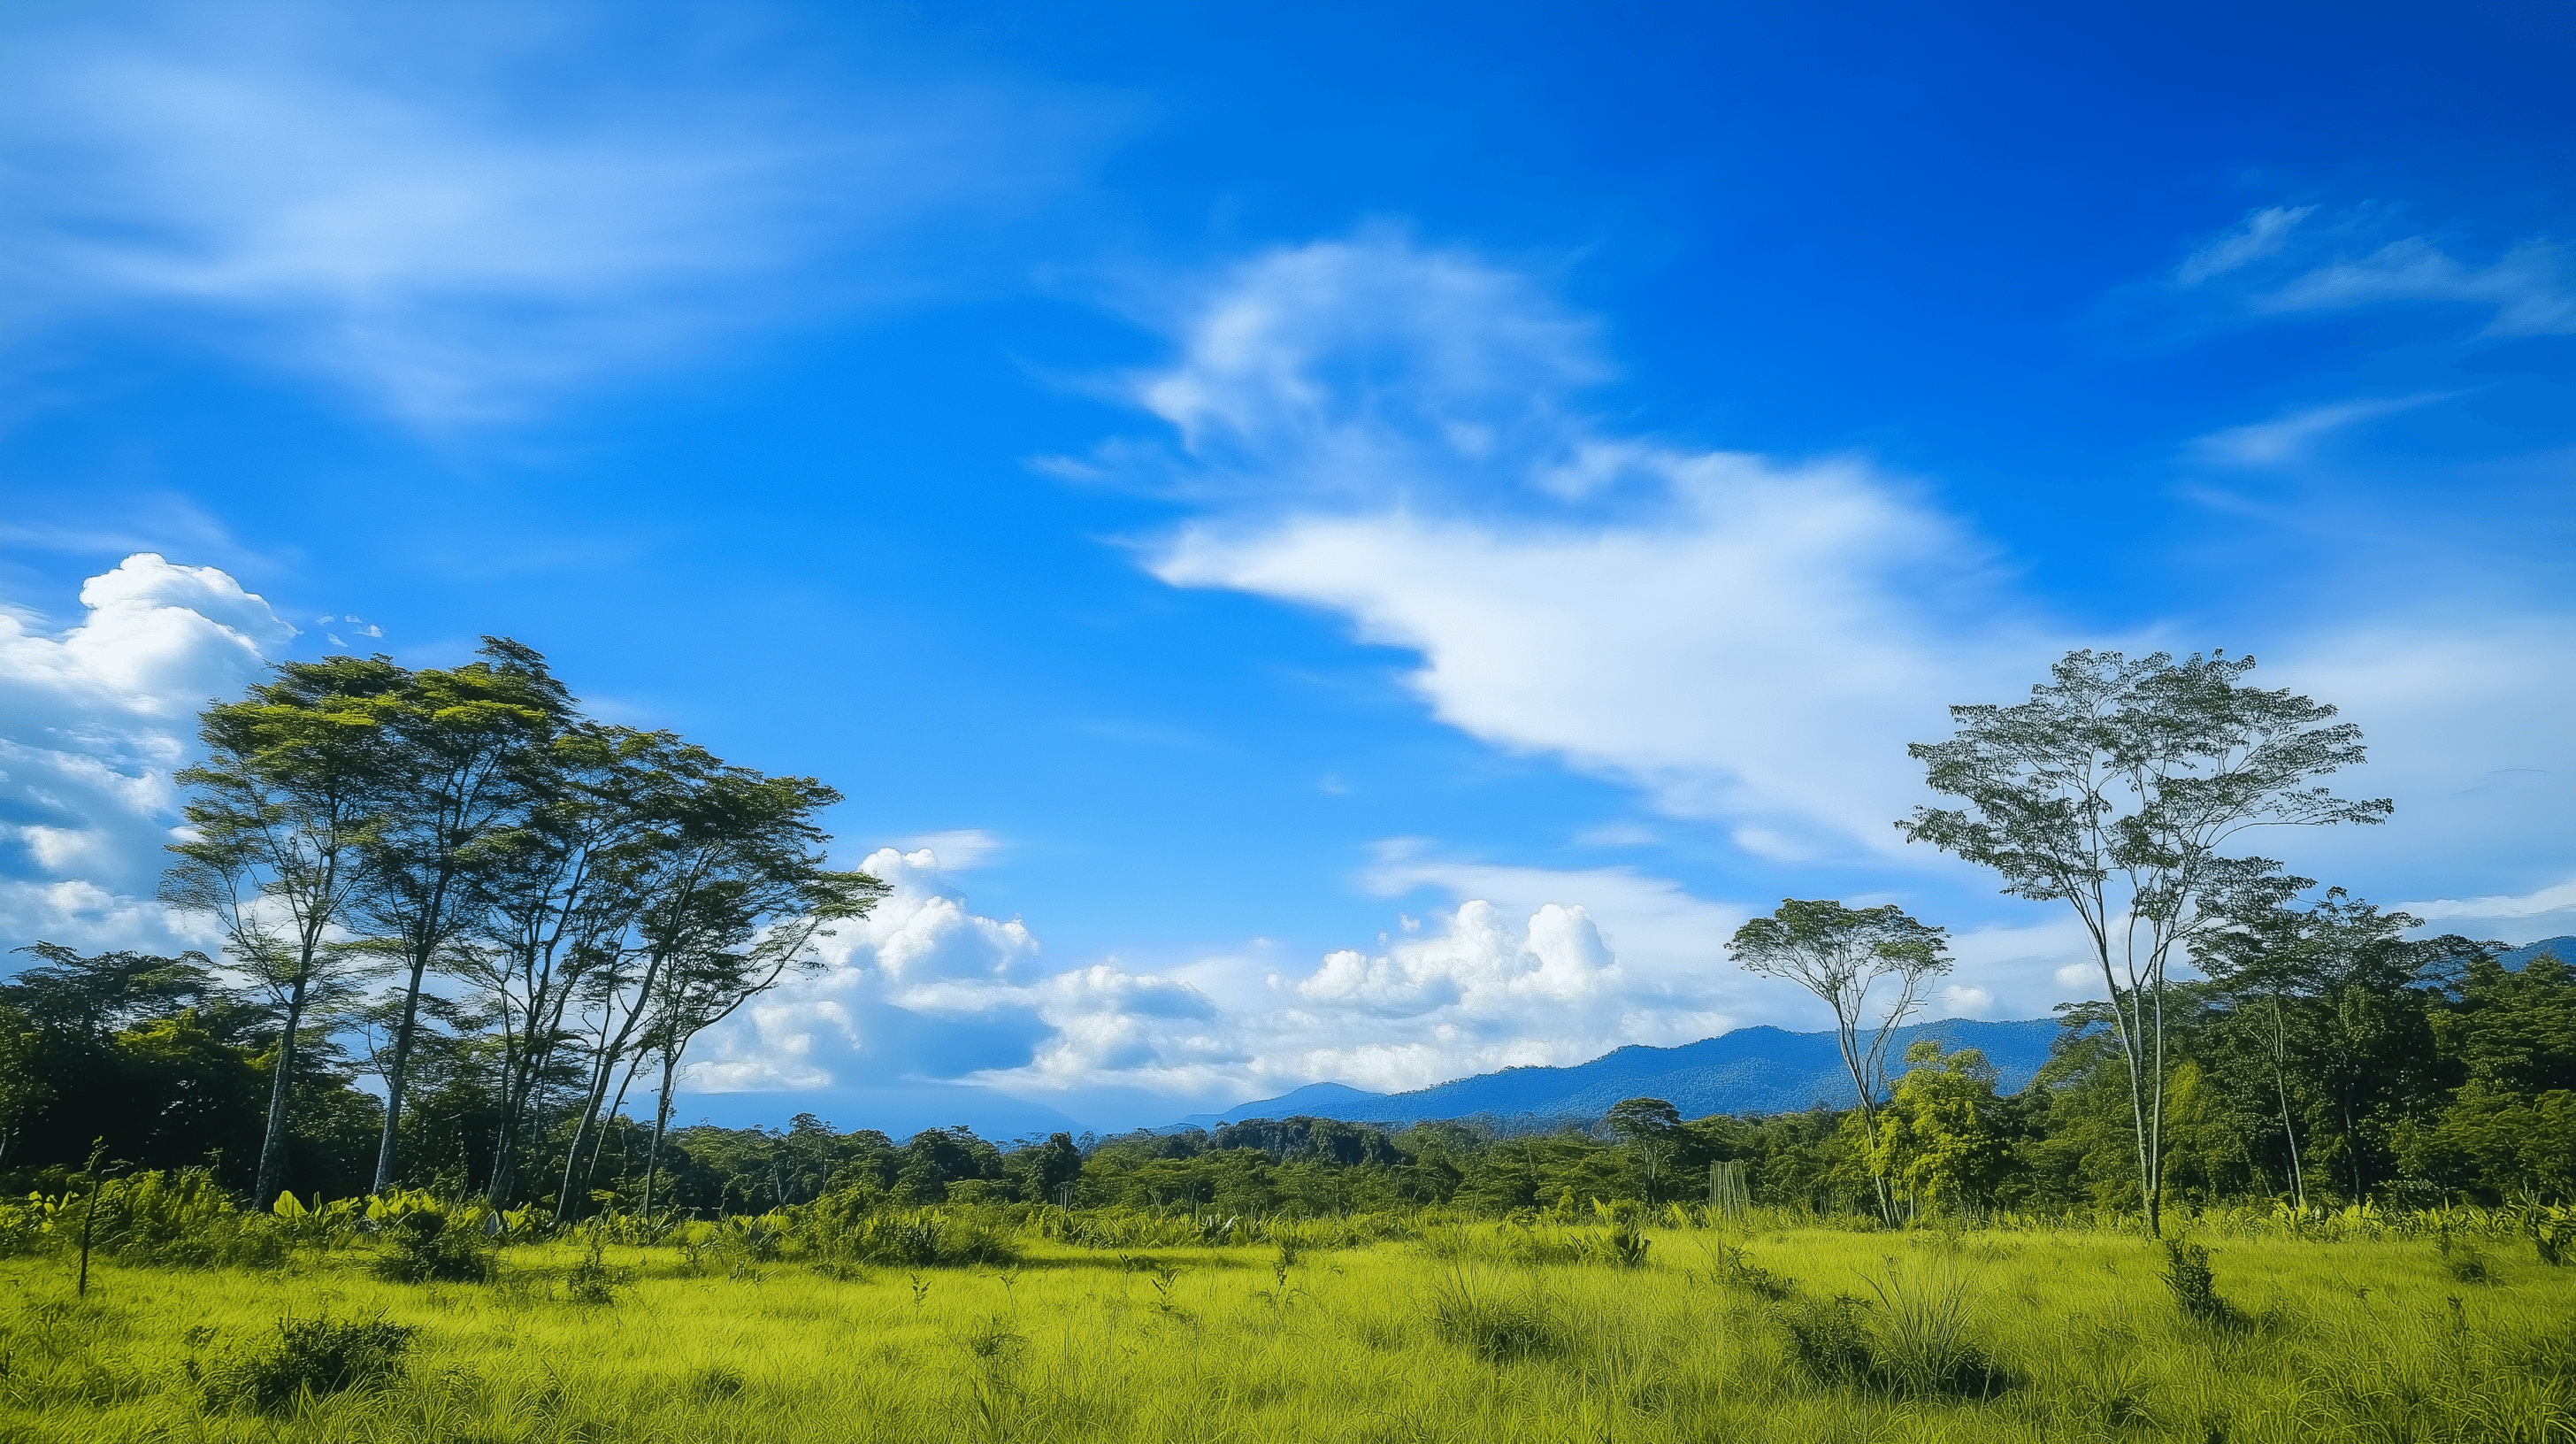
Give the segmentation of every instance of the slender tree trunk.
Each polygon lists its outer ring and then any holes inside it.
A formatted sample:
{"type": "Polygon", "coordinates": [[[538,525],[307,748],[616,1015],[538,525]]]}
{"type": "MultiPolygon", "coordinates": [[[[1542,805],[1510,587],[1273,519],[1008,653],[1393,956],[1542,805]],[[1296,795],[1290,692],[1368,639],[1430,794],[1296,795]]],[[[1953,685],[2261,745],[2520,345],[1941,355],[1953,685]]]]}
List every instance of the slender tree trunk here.
{"type": "Polygon", "coordinates": [[[2165,1032],[2162,1013],[2164,998],[2161,956],[2151,974],[2153,1014],[2153,1047],[2154,1069],[2149,1085],[2151,1112],[2144,1146],[2147,1188],[2147,1223],[2151,1238],[2161,1238],[2161,1129],[2166,1077],[2165,1032]]]}
{"type": "Polygon", "coordinates": [[[2276,1089],[2291,1167],[2297,1207],[2304,1213],[2305,1205],[2303,1174],[2296,1134],[2286,1093],[2286,1082],[2283,1056],[2284,1040],[2278,993],[2272,996],[2272,1019],[2274,1026],[2274,1054],[2276,1089]]]}
{"type": "Polygon", "coordinates": [[[404,1097],[408,1056],[413,1044],[419,998],[428,961],[428,949],[416,949],[412,962],[404,1008],[395,1036],[393,1057],[386,1073],[387,1095],[385,1116],[371,1192],[382,1194],[394,1185],[397,1170],[398,1128],[404,1097]]]}
{"type": "Polygon", "coordinates": [[[272,1084],[272,1092],[253,1192],[254,1202],[263,1207],[273,1202],[282,1187],[289,1106],[289,1082],[306,994],[304,977],[300,975],[293,985],[272,1084]]]}
{"type": "Polygon", "coordinates": [[[613,1121],[622,1111],[623,1101],[641,1064],[641,1053],[632,1058],[614,1097],[607,1105],[596,1128],[589,1161],[584,1170],[584,1197],[594,1185],[599,1158],[604,1149],[607,1134],[613,1121]]]}
{"type": "Polygon", "coordinates": [[[1838,1041],[1847,1067],[1854,1081],[1863,1128],[1863,1160],[1870,1172],[1882,1219],[1892,1227],[1899,1222],[1886,1178],[1879,1164],[1875,1122],[1874,1089],[1860,1056],[1857,1038],[1858,1018],[1856,1009],[1848,1016],[1840,1003],[1836,1003],[1838,1041]]]}
{"type": "Polygon", "coordinates": [[[671,1095],[680,1047],[671,1047],[664,1050],[655,1122],[648,1151],[648,1164],[643,1199],[643,1212],[648,1219],[651,1214],[659,1151],[663,1141],[671,1108],[671,1095]]]}

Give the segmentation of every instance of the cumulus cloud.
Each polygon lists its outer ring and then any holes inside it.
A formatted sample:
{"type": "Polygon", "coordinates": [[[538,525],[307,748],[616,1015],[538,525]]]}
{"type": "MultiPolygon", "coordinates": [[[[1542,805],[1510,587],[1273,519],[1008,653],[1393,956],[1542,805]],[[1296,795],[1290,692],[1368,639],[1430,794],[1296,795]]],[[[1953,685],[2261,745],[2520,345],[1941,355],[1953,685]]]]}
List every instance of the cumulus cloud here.
{"type": "Polygon", "coordinates": [[[1040,942],[1024,923],[977,914],[947,880],[952,870],[932,848],[872,852],[860,866],[892,887],[872,914],[823,941],[820,974],[786,984],[710,1035],[689,1076],[694,1092],[796,1091],[829,1093],[895,1084],[970,1083],[1059,1092],[1108,1080],[1152,1080],[1193,1067],[1192,1053],[1207,1053],[1218,1021],[1213,1003],[1185,982],[1101,963],[1049,974],[1040,969],[1040,942]]]}
{"type": "Polygon", "coordinates": [[[1069,97],[945,82],[921,70],[830,78],[812,52],[750,84],[724,62],[764,39],[715,13],[657,11],[647,33],[606,10],[457,6],[411,15],[275,3],[208,14],[173,5],[72,12],[16,28],[1,104],[0,185],[21,321],[107,313],[214,322],[204,332],[271,362],[337,377],[410,421],[441,425],[506,414],[604,372],[683,353],[744,324],[947,284],[881,246],[938,224],[994,223],[1070,187],[1108,130],[1096,107],[1069,97]],[[807,274],[827,257],[874,288],[855,295],[807,274]]]}
{"type": "Polygon", "coordinates": [[[1510,749],[1547,753],[1645,788],[1666,812],[1738,821],[1740,843],[1767,853],[1895,849],[1888,804],[1907,790],[1904,742],[1939,732],[1944,701],[2013,686],[2052,643],[1995,593],[1988,546],[1899,481],[1854,458],[1794,462],[1677,447],[1601,429],[1581,414],[1578,389],[1604,375],[1587,326],[1560,313],[1525,277],[1383,236],[1272,253],[1238,270],[1181,335],[1181,358],[1136,385],[1138,403],[1171,421],[1217,497],[1234,481],[1243,491],[1167,541],[1150,562],[1173,585],[1234,588],[1345,614],[1363,639],[1420,653],[1414,684],[1441,719],[1510,749]]]}
{"type": "Polygon", "coordinates": [[[0,610],[0,932],[85,946],[172,947],[188,939],[150,898],[178,818],[172,774],[192,752],[195,715],[211,698],[237,694],[296,633],[263,599],[217,568],[175,565],[156,553],[139,553],[82,586],[82,620],[57,632],[28,616],[0,610]]]}

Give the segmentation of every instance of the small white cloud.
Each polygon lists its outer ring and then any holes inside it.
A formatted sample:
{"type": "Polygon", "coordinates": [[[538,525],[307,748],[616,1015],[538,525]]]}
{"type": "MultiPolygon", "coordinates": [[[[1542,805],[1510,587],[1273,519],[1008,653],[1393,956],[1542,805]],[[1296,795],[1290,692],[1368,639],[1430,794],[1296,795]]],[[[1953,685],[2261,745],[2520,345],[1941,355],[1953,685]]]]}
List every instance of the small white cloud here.
{"type": "Polygon", "coordinates": [[[1985,988],[1961,984],[1954,984],[1943,988],[1941,995],[1942,1011],[1949,1016],[1975,1019],[1991,1016],[1995,1008],[1995,996],[1985,988]]]}
{"type": "Polygon", "coordinates": [[[2175,277],[2180,286],[2194,286],[2283,250],[2295,225],[2317,208],[2313,206],[2289,207],[2274,206],[2249,212],[2239,226],[2194,251],[2180,266],[2175,277]]]}
{"type": "Polygon", "coordinates": [[[926,850],[935,856],[935,862],[925,865],[950,873],[969,871],[981,866],[1003,851],[1004,843],[999,836],[985,829],[965,828],[918,834],[902,841],[901,848],[907,853],[926,850]]]}

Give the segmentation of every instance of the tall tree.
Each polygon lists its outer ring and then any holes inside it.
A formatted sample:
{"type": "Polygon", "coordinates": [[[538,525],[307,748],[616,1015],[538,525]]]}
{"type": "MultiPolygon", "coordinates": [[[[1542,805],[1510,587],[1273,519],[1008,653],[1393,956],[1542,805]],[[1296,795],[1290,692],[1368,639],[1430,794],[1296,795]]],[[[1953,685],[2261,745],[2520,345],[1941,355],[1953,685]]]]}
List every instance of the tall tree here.
{"type": "Polygon", "coordinates": [[[2259,906],[2199,942],[2193,959],[2218,987],[2233,1013],[2249,1022],[2269,1060],[2274,1100],[2291,1169],[2294,1199],[2304,1209],[2307,1197],[2292,1084],[2330,1088],[2346,1122],[2340,1132],[2349,1139],[2356,1088],[2371,1063],[2348,1058],[2328,1040],[2341,1020],[2359,1021],[2382,1010],[2354,1007],[2343,996],[2355,988],[2402,989],[2414,986],[2418,960],[2401,938],[2420,921],[2405,913],[2386,913],[2338,888],[2329,888],[2311,907],[2259,906]]]}
{"type": "Polygon", "coordinates": [[[774,858],[764,886],[733,892],[723,904],[733,915],[704,930],[697,945],[677,959],[667,974],[639,1056],[658,1059],[659,1085],[646,1171],[645,1210],[650,1211],[654,1177],[672,1109],[674,1089],[688,1048],[694,1039],[782,981],[792,971],[808,970],[819,962],[810,944],[831,932],[830,923],[863,918],[889,890],[887,884],[862,872],[802,872],[801,865],[774,858]]]}
{"type": "Polygon", "coordinates": [[[209,751],[205,760],[176,774],[192,795],[184,810],[191,835],[170,849],[179,859],[164,876],[161,896],[173,907],[212,919],[233,959],[274,1001],[282,1023],[254,1191],[263,1200],[277,1192],[285,1169],[290,1090],[298,1046],[318,1004],[326,1011],[353,983],[353,965],[364,960],[348,936],[378,821],[385,778],[385,718],[403,674],[388,659],[337,657],[315,663],[283,662],[241,701],[212,704],[202,715],[199,735],[209,751]]]}
{"type": "Polygon", "coordinates": [[[817,813],[841,799],[838,792],[812,778],[776,777],[720,764],[710,753],[674,741],[640,804],[656,819],[630,882],[636,908],[626,955],[592,977],[590,1078],[556,1203],[559,1218],[578,1210],[576,1179],[621,1062],[638,1062],[653,1043],[656,1020],[674,1027],[732,1011],[752,983],[765,987],[799,957],[822,922],[863,913],[881,891],[872,878],[826,871],[817,813]]]}
{"type": "Polygon", "coordinates": [[[652,845],[653,812],[646,804],[658,755],[676,741],[668,736],[583,721],[520,760],[533,803],[518,824],[486,841],[489,865],[473,872],[477,916],[443,964],[486,997],[498,1021],[498,1124],[487,1194],[496,1208],[515,1198],[521,1149],[577,1033],[566,1017],[594,976],[619,962],[631,918],[637,854],[652,845]]]}
{"type": "Polygon", "coordinates": [[[517,822],[533,798],[527,757],[572,716],[573,701],[537,652],[512,640],[486,637],[478,661],[453,669],[407,674],[383,717],[390,743],[380,824],[370,833],[363,910],[405,965],[406,977],[383,1071],[387,1103],[373,1186],[381,1192],[397,1182],[399,1129],[424,982],[432,965],[474,919],[470,872],[504,855],[493,841],[517,822]]]}
{"type": "MultiPolygon", "coordinates": [[[[1950,971],[1945,930],[1920,923],[1893,904],[1854,910],[1837,901],[1785,900],[1771,916],[1752,919],[1737,930],[1727,947],[1731,958],[1750,972],[1798,983],[1826,1003],[1835,1016],[1838,1047],[1856,1088],[1865,1138],[1875,1138],[1877,1101],[1888,1091],[1887,1054],[1897,1028],[1922,1005],[1927,984],[1950,971]],[[1871,997],[1884,983],[1893,987],[1872,1017],[1871,997]]],[[[1873,1149],[1870,1166],[1882,1213],[1893,1222],[1896,1206],[1873,1149]]]]}
{"type": "Polygon", "coordinates": [[[2380,822],[2394,809],[2388,800],[2343,800],[2314,780],[2365,760],[2359,729],[2309,698],[2240,684],[2255,659],[2216,652],[2182,659],[2079,650],[2065,655],[2025,704],[1953,706],[1954,738],[1908,747],[1935,791],[1964,800],[1958,809],[1921,808],[1896,825],[1905,836],[1998,871],[2010,896],[2069,903],[2079,916],[2111,1002],[2111,1019],[2126,1068],[2140,1190],[2150,1232],[2160,1234],[2167,1047],[2164,1016],[2169,966],[2228,918],[2286,898],[2306,885],[2268,859],[2228,852],[2242,833],[2254,827],[2380,822]]]}
{"type": "Polygon", "coordinates": [[[1637,1152],[1644,1164],[1645,1200],[1649,1203],[1657,1202],[1657,1186],[1664,1161],[1672,1154],[1682,1121],[1678,1110],[1666,1100],[1647,1097],[1625,1099],[1608,1110],[1604,1123],[1610,1132],[1637,1152]]]}

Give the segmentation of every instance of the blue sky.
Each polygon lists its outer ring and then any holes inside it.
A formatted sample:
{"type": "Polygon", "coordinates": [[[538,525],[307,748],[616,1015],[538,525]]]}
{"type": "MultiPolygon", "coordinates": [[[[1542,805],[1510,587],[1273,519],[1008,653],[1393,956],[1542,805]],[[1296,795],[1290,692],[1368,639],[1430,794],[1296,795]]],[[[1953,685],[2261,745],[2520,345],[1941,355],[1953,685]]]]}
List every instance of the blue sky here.
{"type": "Polygon", "coordinates": [[[682,730],[738,762],[832,780],[845,859],[901,875],[886,916],[714,1048],[699,1084],[710,1117],[1124,1125],[1330,1079],[1386,1088],[1814,1015],[1723,963],[1723,934],[1784,895],[1893,899],[1961,934],[1953,1013],[2028,1017],[2086,991],[2062,920],[1893,837],[1918,788],[1901,747],[1939,735],[1945,703],[2013,699],[2068,645],[2238,649],[2364,724],[2375,760],[2350,786],[2399,802],[2391,827],[2272,841],[2298,869],[2481,936],[2576,932],[2570,743],[2576,247],[2564,7],[1949,7],[1134,7],[1107,10],[660,6],[19,10],[0,86],[0,932],[88,944],[184,942],[149,899],[191,708],[270,659],[358,647],[440,664],[494,632],[539,645],[603,716],[682,730]]]}

